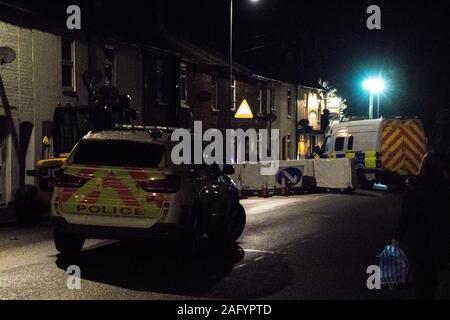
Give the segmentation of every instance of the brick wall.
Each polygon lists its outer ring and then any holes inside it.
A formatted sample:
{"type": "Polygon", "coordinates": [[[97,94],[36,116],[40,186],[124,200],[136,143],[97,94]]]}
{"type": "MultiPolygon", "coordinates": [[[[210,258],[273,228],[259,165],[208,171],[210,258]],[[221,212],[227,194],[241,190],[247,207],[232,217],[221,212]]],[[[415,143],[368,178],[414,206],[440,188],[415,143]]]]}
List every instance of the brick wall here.
{"type": "MultiPolygon", "coordinates": [[[[6,91],[12,110],[13,117],[18,124],[25,121],[33,123],[34,127],[26,158],[26,169],[33,169],[37,160],[41,159],[43,154],[42,137],[51,134],[50,130],[53,119],[53,114],[58,102],[67,102],[73,105],[88,105],[88,90],[83,82],[82,74],[88,69],[88,46],[86,42],[75,41],[75,93],[68,95],[63,93],[62,84],[61,37],[51,33],[23,28],[18,26],[0,21],[0,46],[9,46],[17,52],[17,60],[0,68],[6,91]]],[[[129,93],[133,99],[132,105],[140,114],[142,103],[142,59],[140,49],[136,46],[119,43],[116,46],[116,59],[115,63],[116,83],[121,93],[129,93]]],[[[99,70],[103,72],[104,63],[103,42],[96,42],[96,60],[94,64],[99,70]]],[[[33,179],[27,178],[27,183],[34,183],[33,179]]],[[[0,116],[4,114],[4,110],[0,106],[0,116]]],[[[15,181],[13,189],[19,187],[15,181]]]]}
{"type": "Polygon", "coordinates": [[[33,101],[34,97],[33,90],[33,56],[32,34],[31,30],[24,29],[10,24],[5,23],[0,21],[0,45],[10,47],[16,51],[17,57],[16,61],[1,68],[2,76],[4,81],[10,104],[13,108],[13,116],[23,121],[32,121],[34,116],[34,110],[33,101]]]}

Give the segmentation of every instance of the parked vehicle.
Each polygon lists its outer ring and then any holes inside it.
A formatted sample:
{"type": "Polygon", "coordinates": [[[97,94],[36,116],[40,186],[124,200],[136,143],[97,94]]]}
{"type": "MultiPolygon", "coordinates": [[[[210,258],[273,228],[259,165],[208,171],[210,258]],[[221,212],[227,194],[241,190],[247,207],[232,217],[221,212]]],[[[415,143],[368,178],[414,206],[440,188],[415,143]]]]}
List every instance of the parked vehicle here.
{"type": "Polygon", "coordinates": [[[122,95],[109,98],[102,96],[97,97],[93,106],[60,106],[55,109],[53,122],[52,135],[43,139],[43,144],[46,151],[46,158],[38,161],[35,170],[31,170],[27,172],[28,176],[36,177],[36,186],[32,185],[26,185],[21,187],[15,194],[14,206],[17,220],[20,225],[30,225],[37,224],[41,219],[42,213],[49,208],[54,186],[55,177],[61,168],[75,144],[86,134],[92,130],[102,130],[111,129],[117,124],[129,124],[131,119],[135,117],[135,111],[130,108],[130,98],[126,95],[122,95]]]}
{"type": "Polygon", "coordinates": [[[233,243],[240,237],[245,227],[246,213],[239,201],[239,191],[229,175],[234,174],[233,166],[224,165],[222,170],[218,165],[174,165],[171,161],[171,150],[174,145],[170,138],[173,129],[165,128],[130,126],[112,131],[103,131],[90,133],[79,142],[64,165],[56,182],[51,206],[55,245],[58,251],[63,254],[76,253],[82,249],[85,239],[111,239],[118,240],[150,238],[181,238],[186,252],[194,253],[198,251],[200,239],[207,235],[209,239],[224,243],[233,243]]]}
{"type": "Polygon", "coordinates": [[[427,141],[422,123],[417,119],[403,118],[383,119],[341,122],[333,126],[325,140],[320,152],[321,158],[348,158],[355,159],[358,179],[360,186],[369,186],[376,182],[382,183],[393,189],[398,189],[407,177],[418,175],[422,160],[427,151],[427,141]]]}

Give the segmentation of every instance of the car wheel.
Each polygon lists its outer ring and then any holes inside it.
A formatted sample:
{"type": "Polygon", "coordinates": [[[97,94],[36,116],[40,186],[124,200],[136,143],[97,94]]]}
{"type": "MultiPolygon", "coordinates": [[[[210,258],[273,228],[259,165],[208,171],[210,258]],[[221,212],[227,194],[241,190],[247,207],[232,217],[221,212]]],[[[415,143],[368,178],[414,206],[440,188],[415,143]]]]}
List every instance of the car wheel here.
{"type": "Polygon", "coordinates": [[[14,210],[17,222],[21,226],[33,226],[39,224],[42,216],[42,207],[39,202],[38,195],[36,187],[29,185],[25,185],[18,190],[15,195],[14,204],[14,210]]]}
{"type": "Polygon", "coordinates": [[[238,204],[231,214],[227,230],[227,242],[233,243],[235,242],[240,238],[244,231],[246,224],[246,213],[244,207],[240,204],[238,204]]]}
{"type": "Polygon", "coordinates": [[[54,243],[57,251],[62,254],[65,255],[75,254],[80,252],[83,247],[85,240],[83,237],[56,232],[54,234],[54,243]]]}

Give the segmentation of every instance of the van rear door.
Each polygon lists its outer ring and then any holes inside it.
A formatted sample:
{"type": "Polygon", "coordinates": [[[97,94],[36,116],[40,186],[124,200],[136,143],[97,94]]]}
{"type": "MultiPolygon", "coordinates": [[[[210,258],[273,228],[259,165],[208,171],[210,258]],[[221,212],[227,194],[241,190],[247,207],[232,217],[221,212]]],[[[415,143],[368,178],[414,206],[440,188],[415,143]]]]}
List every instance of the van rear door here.
{"type": "Polygon", "coordinates": [[[404,176],[416,176],[419,172],[422,160],[426,153],[426,139],[423,126],[420,120],[414,119],[395,119],[393,120],[385,120],[383,124],[383,131],[381,147],[382,165],[383,170],[395,173],[404,176]]]}

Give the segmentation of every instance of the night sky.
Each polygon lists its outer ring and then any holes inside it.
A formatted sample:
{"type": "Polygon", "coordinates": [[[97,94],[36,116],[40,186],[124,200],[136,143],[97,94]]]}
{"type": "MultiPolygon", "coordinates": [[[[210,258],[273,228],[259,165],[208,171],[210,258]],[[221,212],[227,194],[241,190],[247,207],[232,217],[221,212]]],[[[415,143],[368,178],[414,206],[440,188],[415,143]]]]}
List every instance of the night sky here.
{"type": "MultiPolygon", "coordinates": [[[[381,73],[388,83],[388,89],[382,99],[382,115],[419,115],[428,125],[432,123],[438,109],[449,105],[447,94],[449,84],[450,30],[450,7],[448,1],[429,1],[418,3],[411,1],[319,1],[262,0],[257,3],[247,0],[235,0],[235,60],[252,68],[261,75],[308,84],[316,83],[319,78],[329,80],[347,100],[352,114],[367,114],[368,94],[363,91],[361,83],[365,77],[381,73]],[[380,5],[382,12],[382,31],[369,31],[366,27],[366,8],[372,4],[380,5]]],[[[81,4],[82,8],[88,4],[93,8],[92,15],[98,26],[111,34],[144,39],[148,41],[158,25],[162,25],[170,32],[228,56],[229,34],[229,0],[141,1],[84,0],[67,2],[81,4]]],[[[35,0],[29,2],[47,13],[52,12],[61,18],[66,18],[60,14],[65,1],[35,0]]]]}
{"type": "MultiPolygon", "coordinates": [[[[439,106],[447,104],[446,93],[449,84],[450,30],[449,25],[450,13],[448,1],[426,1],[419,5],[412,1],[308,1],[264,0],[254,3],[248,0],[237,0],[235,34],[237,60],[267,75],[283,79],[310,82],[321,78],[329,80],[349,102],[353,114],[367,113],[368,97],[360,86],[365,77],[381,73],[388,83],[388,88],[381,102],[384,115],[420,115],[428,124],[439,106]],[[371,4],[378,4],[382,11],[382,31],[369,31],[366,27],[366,9],[371,4]]],[[[189,0],[171,16],[170,23],[172,30],[206,44],[226,54],[228,49],[228,1],[214,1],[200,0],[194,7],[189,0]],[[195,13],[195,19],[185,12],[195,13]],[[181,25],[187,28],[176,29],[181,25]]]]}

